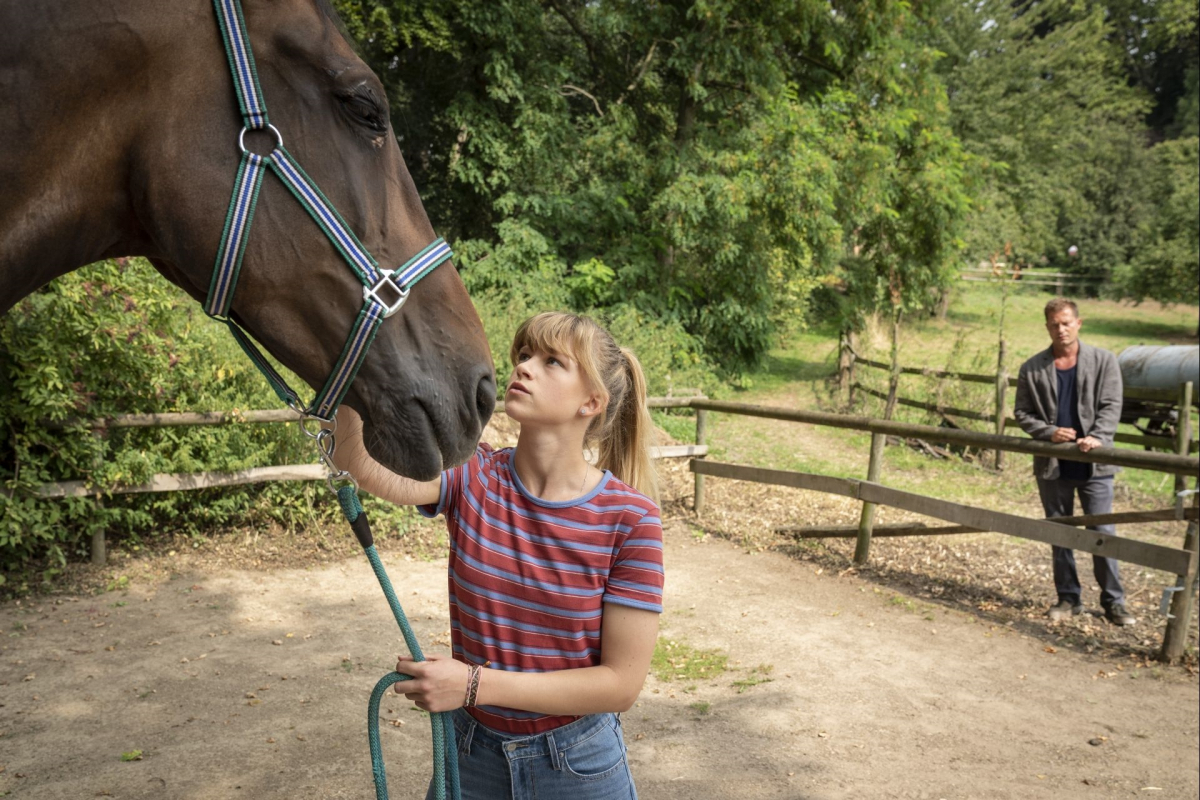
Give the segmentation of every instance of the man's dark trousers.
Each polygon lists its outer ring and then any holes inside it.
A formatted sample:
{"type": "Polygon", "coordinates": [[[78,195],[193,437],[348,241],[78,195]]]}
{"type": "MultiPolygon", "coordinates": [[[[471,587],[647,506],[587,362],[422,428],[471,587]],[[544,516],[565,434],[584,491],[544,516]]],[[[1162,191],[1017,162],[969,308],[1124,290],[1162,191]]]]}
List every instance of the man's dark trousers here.
{"type": "MultiPolygon", "coordinates": [[[[1084,515],[1111,513],[1113,497],[1113,480],[1109,478],[1083,480],[1048,480],[1038,477],[1037,482],[1046,517],[1073,515],[1074,497],[1077,491],[1084,515]]],[[[1053,569],[1058,598],[1076,604],[1081,603],[1081,591],[1073,550],[1053,545],[1053,569]]],[[[1124,592],[1120,581],[1117,560],[1093,554],[1094,575],[1101,588],[1101,603],[1106,609],[1115,603],[1124,603],[1124,592]]],[[[1087,528],[1106,535],[1115,535],[1115,525],[1100,525],[1087,528]]]]}

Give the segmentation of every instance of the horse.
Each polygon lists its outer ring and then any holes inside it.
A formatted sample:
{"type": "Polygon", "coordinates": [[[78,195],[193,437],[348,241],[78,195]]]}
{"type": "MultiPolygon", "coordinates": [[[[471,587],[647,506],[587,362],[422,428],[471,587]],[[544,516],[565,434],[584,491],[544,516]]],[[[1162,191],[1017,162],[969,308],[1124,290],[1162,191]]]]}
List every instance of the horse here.
{"type": "MultiPolygon", "coordinates": [[[[51,0],[35,3],[0,0],[0,305],[0,314],[52,279],[99,259],[144,255],[165,278],[202,303],[207,292],[239,162],[239,106],[211,0],[51,0]]],[[[244,0],[245,23],[271,119],[295,156],[369,252],[386,268],[402,264],[436,238],[393,133],[383,84],[355,52],[327,0],[244,0]]],[[[427,480],[469,457],[495,405],[495,371],[480,320],[453,265],[446,261],[413,287],[408,303],[381,327],[343,401],[362,415],[367,450],[383,466],[412,479],[427,480]]],[[[337,361],[364,300],[362,286],[323,233],[279,181],[268,175],[263,182],[230,317],[313,389],[320,387],[337,361]]],[[[257,153],[270,150],[272,134],[250,131],[244,146],[257,153]]]]}

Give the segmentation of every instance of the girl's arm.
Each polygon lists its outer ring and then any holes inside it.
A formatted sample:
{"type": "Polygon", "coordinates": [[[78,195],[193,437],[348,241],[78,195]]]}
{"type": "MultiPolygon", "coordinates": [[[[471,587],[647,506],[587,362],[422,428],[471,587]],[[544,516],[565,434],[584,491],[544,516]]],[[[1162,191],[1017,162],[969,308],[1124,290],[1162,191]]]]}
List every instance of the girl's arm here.
{"type": "MultiPolygon", "coordinates": [[[[539,673],[512,672],[495,669],[483,669],[479,684],[477,705],[489,705],[553,715],[576,715],[625,711],[632,707],[641,690],[648,672],[658,633],[659,613],[606,602],[603,606],[601,637],[601,662],[598,666],[539,673]]],[[[466,664],[451,659],[435,657],[422,663],[400,658],[396,670],[412,676],[415,680],[397,684],[395,688],[422,709],[433,712],[454,710],[464,704],[468,669],[466,664]]]]}
{"type": "Polygon", "coordinates": [[[371,458],[365,449],[361,416],[347,406],[342,406],[338,413],[338,422],[335,437],[334,461],[339,468],[352,474],[362,489],[377,497],[399,505],[416,505],[437,504],[440,498],[441,477],[427,482],[418,482],[398,475],[371,458]]]}

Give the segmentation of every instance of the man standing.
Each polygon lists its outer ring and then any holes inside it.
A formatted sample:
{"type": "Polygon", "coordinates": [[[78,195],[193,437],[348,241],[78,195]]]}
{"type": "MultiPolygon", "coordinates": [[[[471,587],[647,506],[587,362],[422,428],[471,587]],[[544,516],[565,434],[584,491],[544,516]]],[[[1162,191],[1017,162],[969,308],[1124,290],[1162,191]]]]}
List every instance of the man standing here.
{"type": "MultiPolygon", "coordinates": [[[[1078,338],[1082,323],[1075,302],[1057,297],[1046,304],[1044,314],[1052,346],[1028,360],[1020,368],[1014,414],[1021,428],[1033,438],[1058,443],[1074,442],[1082,453],[1101,446],[1111,446],[1120,419],[1123,389],[1117,358],[1110,352],[1084,344],[1078,338]]],[[[1084,514],[1106,514],[1112,511],[1114,466],[1034,456],[1034,471],[1046,517],[1073,515],[1074,495],[1078,494],[1084,514]]],[[[1053,568],[1058,600],[1046,613],[1051,620],[1060,620],[1082,613],[1081,590],[1072,549],[1053,546],[1053,568]]],[[[1093,555],[1093,566],[1107,620],[1116,625],[1132,625],[1137,621],[1126,609],[1116,559],[1093,555]]],[[[1116,535],[1114,525],[1088,527],[1103,534],[1116,535]]]]}

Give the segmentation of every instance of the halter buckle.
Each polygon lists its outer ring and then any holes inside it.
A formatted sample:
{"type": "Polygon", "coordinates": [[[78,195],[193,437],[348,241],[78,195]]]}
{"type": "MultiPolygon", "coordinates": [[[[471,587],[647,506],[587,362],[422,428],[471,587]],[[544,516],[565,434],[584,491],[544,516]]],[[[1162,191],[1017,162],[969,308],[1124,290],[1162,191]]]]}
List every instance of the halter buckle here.
{"type": "Polygon", "coordinates": [[[373,286],[364,286],[363,291],[364,301],[376,303],[384,308],[383,318],[390,317],[400,310],[408,298],[409,290],[402,288],[392,280],[393,270],[381,270],[381,279],[373,286]],[[396,296],[395,301],[390,303],[379,295],[380,289],[386,289],[396,296]]]}

